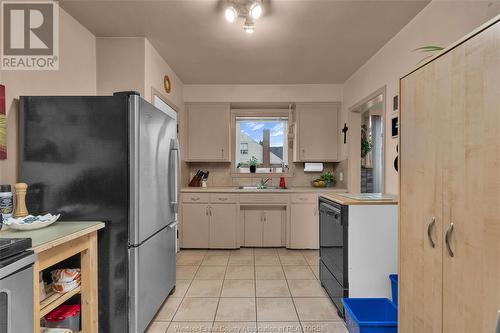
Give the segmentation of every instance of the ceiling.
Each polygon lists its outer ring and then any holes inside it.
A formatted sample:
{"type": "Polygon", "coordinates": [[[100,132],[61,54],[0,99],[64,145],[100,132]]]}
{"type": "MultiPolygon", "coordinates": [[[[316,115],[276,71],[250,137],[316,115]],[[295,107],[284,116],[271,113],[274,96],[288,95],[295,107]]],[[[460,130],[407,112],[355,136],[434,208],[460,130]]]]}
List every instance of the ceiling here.
{"type": "Polygon", "coordinates": [[[118,37],[144,36],[148,38],[185,84],[302,84],[343,83],[422,9],[428,4],[429,0],[380,1],[376,0],[265,0],[265,14],[256,23],[256,32],[250,35],[243,31],[241,21],[230,23],[226,22],[223,15],[223,7],[220,0],[157,0],[123,1],[61,0],[60,5],[70,14],[97,36],[118,37]]]}

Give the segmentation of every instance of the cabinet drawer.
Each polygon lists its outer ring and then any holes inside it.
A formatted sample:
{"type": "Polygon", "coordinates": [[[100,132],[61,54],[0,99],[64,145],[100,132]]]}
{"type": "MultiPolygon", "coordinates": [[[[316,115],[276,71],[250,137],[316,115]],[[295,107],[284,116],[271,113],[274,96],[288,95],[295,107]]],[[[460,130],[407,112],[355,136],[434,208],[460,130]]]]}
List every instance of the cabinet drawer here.
{"type": "Polygon", "coordinates": [[[318,197],[316,194],[298,193],[296,194],[291,194],[291,202],[294,203],[317,203],[318,199],[318,197]]]}
{"type": "Polygon", "coordinates": [[[209,199],[209,194],[207,193],[183,193],[182,196],[182,200],[183,202],[200,203],[208,203],[209,199]]]}
{"type": "Polygon", "coordinates": [[[288,201],[288,195],[284,194],[258,193],[253,194],[244,194],[240,195],[240,203],[251,204],[279,204],[281,203],[286,204],[288,201]]]}
{"type": "Polygon", "coordinates": [[[214,193],[210,194],[210,202],[215,204],[216,203],[236,203],[237,201],[237,196],[236,194],[224,193],[214,193]]]}

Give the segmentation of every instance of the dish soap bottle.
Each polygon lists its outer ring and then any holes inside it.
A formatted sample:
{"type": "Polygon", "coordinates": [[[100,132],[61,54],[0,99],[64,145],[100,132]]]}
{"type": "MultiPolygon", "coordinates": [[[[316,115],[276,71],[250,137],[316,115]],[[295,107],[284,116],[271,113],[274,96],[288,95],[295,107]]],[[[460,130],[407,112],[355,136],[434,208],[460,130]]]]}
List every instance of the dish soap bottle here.
{"type": "Polygon", "coordinates": [[[13,196],[10,185],[0,185],[0,229],[2,228],[3,222],[7,220],[8,218],[12,217],[13,207],[13,196]]]}

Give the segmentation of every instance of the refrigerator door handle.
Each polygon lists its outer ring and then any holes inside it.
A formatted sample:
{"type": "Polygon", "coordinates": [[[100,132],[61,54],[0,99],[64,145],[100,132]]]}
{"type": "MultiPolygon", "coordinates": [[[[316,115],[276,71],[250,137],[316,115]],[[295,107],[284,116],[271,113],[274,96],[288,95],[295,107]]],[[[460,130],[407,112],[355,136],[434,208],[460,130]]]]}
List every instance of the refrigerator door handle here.
{"type": "Polygon", "coordinates": [[[169,184],[169,188],[171,201],[170,204],[173,205],[175,213],[179,212],[178,211],[179,186],[180,155],[179,146],[177,139],[171,139],[170,152],[170,157],[169,155],[170,163],[170,170],[174,169],[176,172],[170,172],[169,175],[170,179],[169,184]]]}

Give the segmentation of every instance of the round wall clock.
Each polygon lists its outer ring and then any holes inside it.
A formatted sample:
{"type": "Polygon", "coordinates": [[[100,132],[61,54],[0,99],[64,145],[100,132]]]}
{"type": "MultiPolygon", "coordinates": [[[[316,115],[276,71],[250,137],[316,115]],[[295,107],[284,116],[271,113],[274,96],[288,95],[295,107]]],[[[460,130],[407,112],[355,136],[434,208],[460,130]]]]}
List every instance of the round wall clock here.
{"type": "Polygon", "coordinates": [[[171,92],[171,88],[172,88],[170,79],[168,75],[165,75],[164,78],[164,88],[167,93],[170,93],[171,92]]]}

